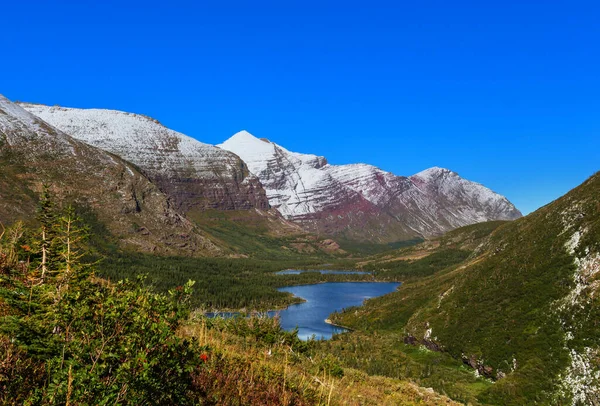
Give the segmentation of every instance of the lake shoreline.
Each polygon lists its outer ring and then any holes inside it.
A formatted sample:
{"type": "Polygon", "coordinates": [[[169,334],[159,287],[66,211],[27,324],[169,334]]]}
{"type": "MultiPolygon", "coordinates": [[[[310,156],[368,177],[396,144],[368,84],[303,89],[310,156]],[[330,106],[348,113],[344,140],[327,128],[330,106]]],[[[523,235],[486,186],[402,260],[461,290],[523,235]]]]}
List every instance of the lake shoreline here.
{"type": "Polygon", "coordinates": [[[397,290],[401,283],[395,282],[354,281],[350,282],[324,282],[282,287],[277,290],[293,293],[295,297],[304,299],[308,302],[308,307],[304,304],[292,305],[286,311],[282,312],[281,327],[287,330],[299,327],[299,338],[307,339],[314,335],[319,339],[329,340],[335,334],[354,331],[354,329],[333,322],[331,318],[333,314],[351,307],[364,305],[365,300],[391,293],[397,290]],[[384,285],[393,285],[388,288],[384,285]]]}
{"type": "MultiPolygon", "coordinates": [[[[356,331],[353,329],[333,322],[331,318],[333,314],[354,306],[362,306],[366,300],[394,292],[402,284],[398,282],[381,282],[355,281],[353,282],[323,282],[281,287],[278,291],[290,294],[295,303],[288,305],[284,309],[255,313],[270,317],[278,317],[281,329],[288,331],[298,330],[298,338],[304,341],[313,338],[320,340],[329,340],[336,334],[356,331]]],[[[204,315],[210,317],[222,317],[226,318],[239,316],[246,317],[251,316],[254,312],[211,312],[204,315]]]]}
{"type": "Polygon", "coordinates": [[[349,327],[334,323],[331,319],[327,318],[323,321],[327,324],[331,325],[335,327],[341,328],[348,331],[349,332],[355,331],[354,329],[350,328],[349,327]]]}
{"type": "MultiPolygon", "coordinates": [[[[216,314],[221,313],[231,313],[248,314],[255,313],[259,314],[271,312],[276,312],[288,309],[290,306],[299,305],[307,301],[303,298],[290,293],[293,298],[300,299],[290,303],[281,305],[265,310],[248,310],[244,308],[227,308],[216,310],[203,310],[202,313],[212,313],[216,314]]],[[[399,284],[396,290],[404,283],[400,281],[363,280],[357,280],[355,281],[321,281],[296,285],[288,285],[276,287],[277,290],[289,287],[296,287],[316,285],[331,283],[397,283],[399,284]]]]}

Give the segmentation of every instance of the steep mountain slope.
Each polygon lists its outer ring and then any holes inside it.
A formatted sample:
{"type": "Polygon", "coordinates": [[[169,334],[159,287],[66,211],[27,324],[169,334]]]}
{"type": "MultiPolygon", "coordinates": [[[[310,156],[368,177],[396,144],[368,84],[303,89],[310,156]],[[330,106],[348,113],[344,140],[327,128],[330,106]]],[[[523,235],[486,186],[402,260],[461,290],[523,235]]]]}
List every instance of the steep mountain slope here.
{"type": "Polygon", "coordinates": [[[144,116],[116,111],[95,109],[76,109],[29,104],[21,104],[24,108],[55,125],[74,138],[98,147],[131,162],[163,192],[176,210],[205,232],[213,242],[221,248],[220,255],[270,255],[281,254],[282,247],[286,247],[286,253],[343,253],[333,241],[313,238],[297,225],[286,220],[275,210],[270,208],[265,192],[259,180],[249,172],[244,162],[235,154],[201,142],[162,126],[156,121],[144,116]]]}
{"type": "Polygon", "coordinates": [[[157,121],[142,115],[110,110],[94,109],[79,109],[47,106],[34,104],[20,104],[27,110],[70,136],[117,155],[139,167],[161,190],[172,198],[176,209],[185,212],[192,209],[205,209],[209,208],[229,210],[258,208],[266,210],[269,206],[264,191],[258,179],[249,173],[245,164],[238,156],[164,127],[157,121]]]}
{"type": "MultiPolygon", "coordinates": [[[[464,262],[437,271],[431,276],[407,282],[399,291],[387,297],[370,301],[366,308],[346,313],[336,321],[359,328],[379,328],[388,334],[405,336],[407,342],[420,343],[432,349],[444,351],[497,382],[479,395],[480,402],[496,404],[598,404],[600,397],[600,259],[600,173],[598,173],[563,197],[520,220],[501,225],[487,238],[479,239],[470,256],[464,262]]],[[[387,259],[367,265],[383,274],[400,265],[387,259]]],[[[446,247],[451,238],[439,243],[439,248],[446,247]]],[[[430,252],[441,252],[435,246],[430,252]]]]}
{"type": "Polygon", "coordinates": [[[265,139],[259,139],[244,130],[217,146],[237,154],[246,162],[251,172],[257,175],[267,191],[268,201],[288,219],[301,223],[308,230],[331,235],[337,235],[351,239],[387,242],[418,237],[431,237],[460,226],[490,220],[511,220],[521,216],[520,212],[505,198],[479,184],[462,179],[457,174],[442,168],[432,168],[408,178],[394,175],[367,164],[329,165],[324,157],[306,154],[295,153],[265,139]]]}
{"type": "Polygon", "coordinates": [[[201,255],[212,255],[220,250],[174,210],[170,206],[166,196],[133,166],[117,157],[72,138],[0,95],[0,221],[8,223],[20,218],[24,219],[31,218],[35,210],[37,198],[44,182],[50,185],[52,193],[60,200],[73,202],[91,209],[94,214],[124,245],[145,251],[201,255]]]}

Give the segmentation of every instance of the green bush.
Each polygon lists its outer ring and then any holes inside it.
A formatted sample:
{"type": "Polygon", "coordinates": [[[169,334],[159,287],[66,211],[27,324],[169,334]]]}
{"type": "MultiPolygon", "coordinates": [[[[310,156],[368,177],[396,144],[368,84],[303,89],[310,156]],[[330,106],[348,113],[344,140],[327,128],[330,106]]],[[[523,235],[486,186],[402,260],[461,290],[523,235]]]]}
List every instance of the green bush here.
{"type": "MultiPolygon", "coordinates": [[[[197,345],[176,335],[181,322],[187,319],[192,282],[169,291],[167,295],[151,293],[144,287],[143,281],[110,283],[94,277],[93,268],[80,262],[80,252],[86,233],[72,209],[68,209],[44,223],[46,240],[25,245],[21,254],[28,256],[25,262],[17,256],[10,260],[6,253],[13,253],[22,241],[23,233],[0,248],[0,324],[0,353],[4,360],[0,365],[0,400],[10,403],[37,404],[125,404],[132,405],[147,404],[174,405],[194,403],[192,372],[202,365],[197,345]]],[[[32,233],[35,240],[40,233],[32,233]]]]}

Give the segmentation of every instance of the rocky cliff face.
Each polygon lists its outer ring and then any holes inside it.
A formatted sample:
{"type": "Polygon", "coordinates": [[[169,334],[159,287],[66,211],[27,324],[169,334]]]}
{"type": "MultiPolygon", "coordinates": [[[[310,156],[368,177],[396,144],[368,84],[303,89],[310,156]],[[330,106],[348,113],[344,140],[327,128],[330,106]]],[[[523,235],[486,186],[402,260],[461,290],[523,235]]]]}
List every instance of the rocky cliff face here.
{"type": "Polygon", "coordinates": [[[90,208],[98,218],[125,246],[151,252],[193,255],[214,255],[220,250],[188,221],[172,208],[166,196],[132,165],[113,155],[74,139],[0,95],[0,222],[9,223],[20,218],[30,218],[34,212],[38,195],[43,183],[50,185],[51,190],[58,200],[75,203],[90,208]]]}
{"type": "Polygon", "coordinates": [[[504,197],[479,184],[460,178],[456,173],[440,168],[432,168],[410,177],[397,176],[367,164],[329,165],[324,157],[306,154],[295,153],[267,140],[257,138],[243,130],[218,146],[240,156],[265,187],[269,201],[285,218],[298,222],[311,231],[354,239],[385,242],[418,237],[431,237],[461,226],[489,220],[510,220],[520,217],[521,213],[504,197]]]}
{"type": "Polygon", "coordinates": [[[165,193],[171,197],[176,209],[183,212],[193,209],[213,209],[232,210],[257,208],[266,210],[269,206],[265,192],[257,177],[251,174],[243,161],[235,154],[198,141],[185,135],[164,127],[157,121],[145,116],[117,111],[96,109],[78,109],[29,104],[21,104],[22,107],[55,127],[77,139],[117,155],[137,166],[165,193]]]}

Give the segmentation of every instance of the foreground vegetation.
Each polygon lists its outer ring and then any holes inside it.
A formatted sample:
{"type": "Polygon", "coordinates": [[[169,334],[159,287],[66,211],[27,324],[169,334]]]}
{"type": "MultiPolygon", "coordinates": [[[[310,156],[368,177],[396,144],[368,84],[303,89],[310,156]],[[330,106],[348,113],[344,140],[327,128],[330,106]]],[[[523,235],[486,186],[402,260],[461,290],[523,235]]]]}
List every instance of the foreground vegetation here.
{"type": "Polygon", "coordinates": [[[316,343],[299,341],[295,333],[281,331],[276,319],[265,318],[209,319],[201,317],[193,320],[180,331],[183,336],[196,338],[203,347],[210,349],[210,356],[198,380],[209,394],[207,402],[227,405],[238,404],[273,405],[307,404],[330,405],[338,404],[353,405],[449,405],[455,403],[444,397],[406,381],[380,377],[373,377],[361,371],[342,366],[331,356],[316,350],[316,343]]]}
{"type": "Polygon", "coordinates": [[[596,175],[571,193],[527,217],[514,222],[494,222],[464,227],[435,240],[362,258],[337,258],[324,254],[298,255],[287,252],[279,259],[251,258],[199,259],[149,256],[119,252],[106,241],[85,245],[87,232],[73,209],[58,210],[43,198],[35,228],[27,228],[18,222],[2,234],[0,248],[0,403],[11,404],[392,404],[444,403],[450,401],[407,381],[411,381],[467,404],[596,404],[600,402],[600,304],[599,300],[600,250],[600,175],[596,175]],[[301,342],[295,333],[282,331],[274,319],[206,319],[200,311],[190,315],[190,307],[259,310],[286,305],[295,299],[275,289],[281,286],[330,280],[402,280],[401,290],[331,316],[332,320],[355,331],[321,342],[301,342]],[[357,267],[370,271],[368,275],[275,275],[281,268],[319,268],[325,260],[329,269],[357,267]]]}
{"type": "Polygon", "coordinates": [[[283,332],[275,319],[250,318],[208,319],[200,314],[189,315],[194,282],[188,282],[162,293],[148,289],[142,280],[111,282],[97,276],[95,269],[104,265],[86,263],[86,241],[88,232],[73,209],[57,210],[48,199],[42,198],[37,228],[26,228],[21,222],[0,231],[0,404],[63,405],[85,404],[162,405],[204,404],[209,405],[254,404],[258,405],[349,404],[450,404],[449,400],[408,382],[374,377],[343,366],[330,357],[317,351],[315,342],[300,342],[295,332],[283,332]]]}

